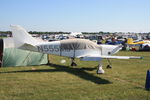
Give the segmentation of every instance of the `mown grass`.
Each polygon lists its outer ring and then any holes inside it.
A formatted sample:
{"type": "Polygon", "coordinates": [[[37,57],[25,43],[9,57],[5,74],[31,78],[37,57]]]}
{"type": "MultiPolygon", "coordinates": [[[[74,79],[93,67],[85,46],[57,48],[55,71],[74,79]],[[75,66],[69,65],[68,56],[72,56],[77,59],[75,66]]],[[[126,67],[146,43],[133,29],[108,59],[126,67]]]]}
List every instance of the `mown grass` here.
{"type": "Polygon", "coordinates": [[[150,67],[150,52],[130,52],[122,51],[116,55],[144,56],[144,59],[140,60],[139,59],[125,60],[117,60],[115,59],[111,60],[113,68],[111,69],[106,69],[107,61],[103,60],[104,69],[106,74],[96,74],[96,68],[99,62],[88,62],[76,60],[78,66],[73,69],[70,65],[70,59],[64,57],[60,57],[51,55],[50,56],[51,65],[34,66],[24,67],[18,67],[0,68],[0,100],[150,100],[150,91],[146,91],[144,87],[145,86],[146,72],[150,67]],[[63,64],[59,61],[63,60],[64,58],[67,62],[63,64]]]}

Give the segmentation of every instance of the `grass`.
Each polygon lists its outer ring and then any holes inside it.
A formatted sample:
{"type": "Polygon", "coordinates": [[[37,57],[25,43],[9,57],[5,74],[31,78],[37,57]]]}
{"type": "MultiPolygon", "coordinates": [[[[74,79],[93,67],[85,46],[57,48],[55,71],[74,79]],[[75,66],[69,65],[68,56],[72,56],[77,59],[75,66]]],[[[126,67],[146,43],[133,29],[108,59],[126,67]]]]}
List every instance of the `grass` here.
{"type": "MultiPolygon", "coordinates": [[[[111,60],[113,68],[111,69],[106,69],[104,66],[105,74],[96,75],[96,67],[98,64],[98,62],[88,62],[76,60],[78,66],[73,69],[70,65],[70,59],[64,57],[60,57],[51,55],[50,56],[51,65],[34,66],[24,67],[18,67],[0,68],[0,100],[150,100],[150,91],[146,91],[144,87],[145,86],[146,72],[150,67],[150,52],[129,52],[121,51],[116,55],[144,56],[144,59],[140,60],[139,59],[125,60],[117,60],[115,59],[111,60]],[[59,61],[63,60],[64,58],[67,62],[63,64],[59,61]]],[[[105,66],[107,65],[107,61],[103,59],[103,65],[105,66]]]]}
{"type": "Polygon", "coordinates": [[[7,37],[0,36],[0,39],[6,38],[7,37]]]}

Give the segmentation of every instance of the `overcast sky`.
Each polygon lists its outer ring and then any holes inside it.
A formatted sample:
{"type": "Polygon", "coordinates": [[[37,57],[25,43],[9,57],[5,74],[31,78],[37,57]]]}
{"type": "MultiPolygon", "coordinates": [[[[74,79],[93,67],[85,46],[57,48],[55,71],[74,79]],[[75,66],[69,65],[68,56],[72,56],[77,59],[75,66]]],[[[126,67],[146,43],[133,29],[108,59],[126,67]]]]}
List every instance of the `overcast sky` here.
{"type": "Polygon", "coordinates": [[[1,31],[5,31],[10,30],[9,26],[11,25],[9,24],[15,24],[20,25],[27,29],[29,31],[57,31],[78,32],[97,32],[101,31],[108,32],[150,32],[150,0],[0,0],[0,29],[1,31]]]}

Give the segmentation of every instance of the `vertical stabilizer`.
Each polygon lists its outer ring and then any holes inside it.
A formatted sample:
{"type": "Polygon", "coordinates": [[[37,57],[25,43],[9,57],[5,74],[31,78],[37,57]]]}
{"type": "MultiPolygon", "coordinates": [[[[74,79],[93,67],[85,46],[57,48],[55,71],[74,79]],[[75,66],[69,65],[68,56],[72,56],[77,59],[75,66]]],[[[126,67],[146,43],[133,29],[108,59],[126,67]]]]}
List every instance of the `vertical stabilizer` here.
{"type": "Polygon", "coordinates": [[[11,28],[14,41],[15,47],[19,48],[24,45],[26,44],[34,46],[39,42],[29,34],[25,29],[18,25],[12,25],[10,26],[11,28]]]}

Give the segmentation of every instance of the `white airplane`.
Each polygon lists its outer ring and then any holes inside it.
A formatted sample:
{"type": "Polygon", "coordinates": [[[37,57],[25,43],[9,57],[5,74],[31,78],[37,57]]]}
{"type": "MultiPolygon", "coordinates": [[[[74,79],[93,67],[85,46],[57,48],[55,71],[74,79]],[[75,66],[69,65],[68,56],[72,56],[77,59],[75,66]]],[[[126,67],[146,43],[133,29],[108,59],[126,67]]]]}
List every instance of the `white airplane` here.
{"type": "MultiPolygon", "coordinates": [[[[83,39],[71,39],[58,41],[48,42],[43,42],[39,41],[34,38],[24,29],[21,26],[17,25],[11,25],[11,28],[15,45],[15,47],[20,49],[27,50],[44,53],[49,54],[57,55],[62,56],[69,57],[72,59],[71,66],[76,66],[75,59],[75,58],[79,58],[82,61],[99,61],[99,64],[98,68],[97,73],[100,74],[104,73],[104,71],[102,67],[102,60],[103,58],[107,59],[111,58],[120,59],[141,59],[141,57],[129,56],[111,56],[116,53],[120,50],[121,50],[122,46],[106,45],[98,45],[95,43],[89,40],[83,39]]],[[[111,67],[109,64],[108,67],[111,67]]],[[[110,63],[109,59],[108,62],[110,63]]]]}
{"type": "Polygon", "coordinates": [[[70,36],[74,36],[81,35],[83,34],[80,32],[72,32],[71,31],[70,36]]]}

